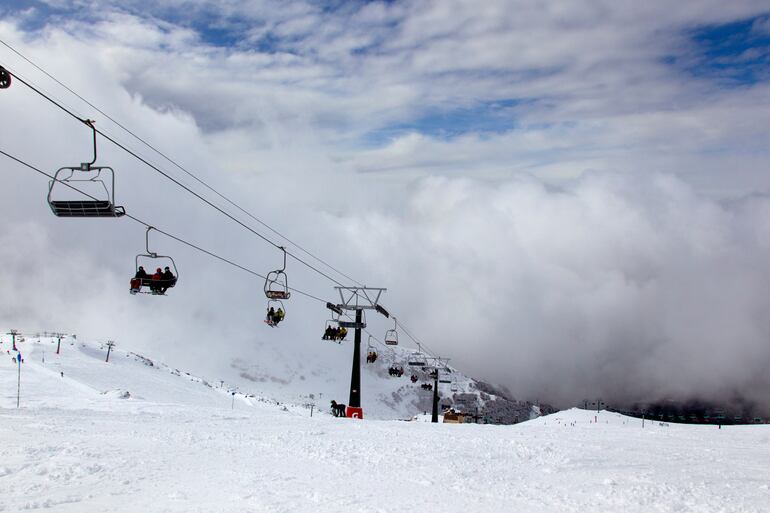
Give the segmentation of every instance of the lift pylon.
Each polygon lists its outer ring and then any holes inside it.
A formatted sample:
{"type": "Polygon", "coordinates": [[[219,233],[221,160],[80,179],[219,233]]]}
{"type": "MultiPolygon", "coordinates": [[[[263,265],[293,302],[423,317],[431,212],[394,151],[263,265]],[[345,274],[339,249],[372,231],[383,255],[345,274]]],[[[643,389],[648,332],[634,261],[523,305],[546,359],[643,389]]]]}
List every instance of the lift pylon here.
{"type": "Polygon", "coordinates": [[[389,318],[389,313],[379,303],[380,296],[388,289],[372,287],[357,287],[337,286],[336,288],[340,295],[340,303],[335,307],[340,311],[355,311],[355,321],[349,325],[355,330],[353,360],[352,364],[350,394],[345,417],[363,419],[363,409],[361,405],[360,375],[361,359],[361,331],[365,327],[364,310],[374,310],[389,318]]]}

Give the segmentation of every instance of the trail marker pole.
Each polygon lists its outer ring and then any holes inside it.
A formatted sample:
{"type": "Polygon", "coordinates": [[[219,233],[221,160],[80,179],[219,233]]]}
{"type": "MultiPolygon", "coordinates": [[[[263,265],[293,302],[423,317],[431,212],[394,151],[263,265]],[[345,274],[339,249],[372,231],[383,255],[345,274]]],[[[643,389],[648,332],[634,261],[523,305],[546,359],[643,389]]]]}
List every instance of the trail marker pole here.
{"type": "Polygon", "coordinates": [[[18,368],[17,389],[17,410],[20,406],[20,376],[21,368],[22,356],[20,352],[17,354],[18,368]]]}

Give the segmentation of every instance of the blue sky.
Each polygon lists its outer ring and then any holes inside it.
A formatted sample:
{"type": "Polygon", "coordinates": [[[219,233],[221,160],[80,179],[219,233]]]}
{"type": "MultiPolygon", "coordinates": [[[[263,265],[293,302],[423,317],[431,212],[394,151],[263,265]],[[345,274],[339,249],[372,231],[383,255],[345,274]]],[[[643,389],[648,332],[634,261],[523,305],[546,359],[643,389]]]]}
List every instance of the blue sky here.
{"type": "Polygon", "coordinates": [[[749,85],[768,80],[770,76],[770,18],[766,15],[724,24],[703,26],[692,29],[688,34],[694,45],[692,62],[685,65],[686,69],[696,76],[715,80],[727,87],[733,85],[749,85]]]}
{"type": "MultiPolygon", "coordinates": [[[[408,30],[409,14],[420,11],[414,2],[289,2],[278,12],[270,12],[268,3],[262,12],[236,2],[223,9],[214,2],[187,4],[142,2],[101,2],[103,9],[94,9],[85,4],[52,4],[35,0],[13,0],[2,7],[7,17],[27,13],[20,18],[20,27],[33,31],[75,20],[92,22],[109,16],[116,10],[153,22],[160,20],[172,26],[188,28],[198,35],[200,44],[233,52],[298,55],[306,66],[331,62],[330,73],[347,74],[386,55],[399,51],[406,60],[451,36],[451,32],[415,41],[399,48],[391,43],[408,30]],[[337,55],[325,56],[322,45],[348,36],[361,41],[343,50],[344,59],[337,55]],[[380,7],[383,14],[362,23],[361,12],[372,11],[372,6],[380,7]],[[303,19],[311,20],[306,28],[285,28],[303,19]],[[332,36],[318,35],[327,28],[332,36]]],[[[513,105],[523,102],[561,102],[564,91],[528,91],[524,88],[508,88],[511,83],[535,83],[541,75],[556,74],[571,65],[571,61],[534,63],[518,67],[514,51],[510,61],[477,67],[458,58],[456,69],[416,70],[419,81],[458,85],[458,91],[434,96],[427,90],[395,119],[385,115],[357,137],[364,146],[385,144],[400,135],[416,132],[438,139],[449,139],[471,133],[482,136],[520,129],[522,124],[513,105]],[[492,85],[480,93],[466,86],[475,82],[492,85]],[[505,89],[526,92],[512,98],[505,89]],[[495,82],[501,86],[501,92],[494,91],[495,82]]],[[[711,81],[714,87],[744,87],[767,81],[770,74],[770,12],[717,23],[694,19],[652,30],[641,43],[652,46],[651,62],[656,59],[670,67],[670,74],[685,73],[697,80],[711,81]],[[660,38],[662,30],[668,43],[660,46],[652,38],[660,38]]],[[[597,87],[614,87],[598,80],[597,87]]]]}

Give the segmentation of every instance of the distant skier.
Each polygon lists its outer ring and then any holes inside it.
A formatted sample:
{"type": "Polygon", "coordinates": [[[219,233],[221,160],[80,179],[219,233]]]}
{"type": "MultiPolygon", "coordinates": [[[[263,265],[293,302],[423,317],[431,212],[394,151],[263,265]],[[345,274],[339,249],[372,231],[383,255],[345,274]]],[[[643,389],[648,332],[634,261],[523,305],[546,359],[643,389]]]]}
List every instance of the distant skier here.
{"type": "Polygon", "coordinates": [[[64,376],[63,371],[61,371],[60,374],[63,379],[64,376]]]}
{"type": "Polygon", "coordinates": [[[335,400],[331,400],[331,404],[332,412],[335,417],[346,417],[346,405],[342,404],[338,404],[335,400]]]}

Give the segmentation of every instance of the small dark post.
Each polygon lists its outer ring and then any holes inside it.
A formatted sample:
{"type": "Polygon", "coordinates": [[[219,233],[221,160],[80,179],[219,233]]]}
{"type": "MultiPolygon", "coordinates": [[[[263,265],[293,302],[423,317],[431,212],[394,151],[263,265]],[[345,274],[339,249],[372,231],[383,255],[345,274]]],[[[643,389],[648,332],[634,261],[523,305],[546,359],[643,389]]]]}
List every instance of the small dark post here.
{"type": "Polygon", "coordinates": [[[17,355],[18,367],[17,389],[17,410],[20,406],[20,376],[22,357],[20,351],[17,355]]]}
{"type": "Polygon", "coordinates": [[[61,334],[56,334],[57,338],[57,348],[56,353],[57,355],[60,354],[60,348],[61,340],[63,335],[61,334]]]}
{"type": "Polygon", "coordinates": [[[112,347],[115,345],[114,341],[108,341],[106,345],[107,345],[108,349],[106,358],[105,362],[109,362],[109,358],[112,347]]]}
{"type": "Polygon", "coordinates": [[[19,333],[16,329],[11,329],[9,334],[12,336],[12,350],[14,351],[18,351],[16,344],[16,336],[20,334],[19,333]]]}

